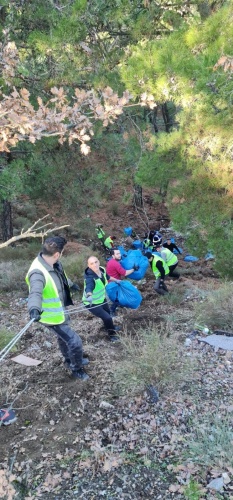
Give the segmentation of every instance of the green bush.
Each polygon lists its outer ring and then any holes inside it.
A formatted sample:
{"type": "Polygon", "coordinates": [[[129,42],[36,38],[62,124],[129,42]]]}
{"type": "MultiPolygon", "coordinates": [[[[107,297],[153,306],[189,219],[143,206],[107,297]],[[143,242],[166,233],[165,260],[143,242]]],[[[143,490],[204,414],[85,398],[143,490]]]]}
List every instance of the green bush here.
{"type": "Polygon", "coordinates": [[[202,303],[198,303],[195,308],[196,314],[196,322],[199,324],[203,324],[207,325],[211,329],[215,327],[223,329],[226,328],[232,330],[233,328],[233,317],[232,313],[233,305],[233,283],[226,282],[217,289],[209,292],[206,298],[202,303]]]}
{"type": "Polygon", "coordinates": [[[88,238],[93,239],[95,236],[95,225],[89,217],[85,217],[87,218],[79,219],[75,224],[74,223],[70,229],[70,230],[77,233],[77,237],[80,238],[88,238]]]}
{"type": "Polygon", "coordinates": [[[170,333],[169,329],[164,325],[158,328],[151,324],[151,327],[141,331],[134,337],[127,337],[122,339],[122,342],[126,356],[117,366],[115,372],[115,378],[119,387],[126,391],[134,392],[141,391],[146,384],[155,384],[157,388],[163,389],[168,385],[171,387],[187,376],[188,364],[182,354],[176,335],[170,333]]]}
{"type": "Polygon", "coordinates": [[[20,242],[16,243],[16,246],[12,247],[10,246],[0,249],[0,257],[1,261],[8,261],[23,260],[28,261],[28,268],[30,264],[30,260],[31,260],[36,257],[36,256],[39,252],[41,248],[41,241],[38,237],[38,239],[32,240],[29,242],[24,241],[26,240],[21,240],[20,242]]]}
{"type": "Polygon", "coordinates": [[[30,221],[27,217],[21,216],[17,216],[19,217],[14,218],[14,228],[21,230],[24,229],[24,230],[29,228],[32,224],[31,219],[30,221]]]}
{"type": "MultiPolygon", "coordinates": [[[[15,335],[14,333],[7,331],[9,330],[4,329],[0,329],[0,350],[1,350],[12,340],[15,335]]],[[[17,347],[13,347],[13,350],[17,349],[15,348],[17,347]]]]}
{"type": "Polygon", "coordinates": [[[225,416],[210,413],[203,416],[201,422],[198,417],[192,422],[193,432],[192,436],[189,436],[187,444],[187,455],[199,464],[202,464],[206,466],[217,467],[224,465],[224,468],[233,466],[233,459],[232,448],[233,434],[231,417],[228,415],[225,416]]]}
{"type": "Polygon", "coordinates": [[[26,290],[27,288],[25,281],[25,277],[29,267],[30,267],[30,262],[20,260],[16,260],[18,261],[4,262],[0,263],[0,289],[3,291],[7,291],[26,290]]]}

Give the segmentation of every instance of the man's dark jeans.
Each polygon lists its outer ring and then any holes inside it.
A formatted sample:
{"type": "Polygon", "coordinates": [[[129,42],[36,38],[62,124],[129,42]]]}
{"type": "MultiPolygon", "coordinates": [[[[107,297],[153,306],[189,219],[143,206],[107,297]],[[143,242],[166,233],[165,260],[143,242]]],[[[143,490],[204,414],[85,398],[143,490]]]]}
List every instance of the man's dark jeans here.
{"type": "Polygon", "coordinates": [[[180,274],[176,272],[174,272],[174,271],[178,264],[178,261],[176,264],[169,266],[169,276],[176,278],[179,278],[180,276],[180,274]]]}
{"type": "Polygon", "coordinates": [[[69,323],[62,323],[64,324],[50,326],[46,325],[50,329],[56,333],[59,346],[61,352],[65,359],[70,365],[70,369],[73,371],[79,370],[82,366],[83,352],[82,341],[78,334],[70,328],[69,323]]]}
{"type": "Polygon", "coordinates": [[[118,308],[120,304],[117,298],[116,300],[111,303],[110,309],[110,313],[113,314],[114,314],[117,308],[117,306],[118,308]]]}
{"type": "Polygon", "coordinates": [[[110,310],[108,304],[106,303],[95,305],[94,303],[91,307],[91,305],[87,305],[85,306],[92,314],[101,319],[102,319],[105,328],[110,334],[114,332],[114,326],[112,318],[110,314],[110,310]]]}

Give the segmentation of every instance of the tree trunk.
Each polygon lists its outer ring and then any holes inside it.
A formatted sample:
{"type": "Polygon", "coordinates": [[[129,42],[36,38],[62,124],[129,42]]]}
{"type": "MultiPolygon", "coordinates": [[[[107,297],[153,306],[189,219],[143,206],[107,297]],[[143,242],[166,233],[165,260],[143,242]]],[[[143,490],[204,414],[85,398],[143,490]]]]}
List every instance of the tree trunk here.
{"type": "Polygon", "coordinates": [[[158,109],[157,107],[153,109],[151,115],[151,121],[154,127],[154,132],[157,133],[158,133],[159,130],[157,124],[157,113],[158,109]]]}
{"type": "Polygon", "coordinates": [[[1,223],[2,231],[2,238],[4,242],[12,238],[13,234],[12,215],[12,209],[10,201],[4,200],[2,203],[1,223]]]}
{"type": "MultiPolygon", "coordinates": [[[[2,205],[0,212],[1,221],[1,225],[2,239],[4,242],[8,240],[13,237],[13,232],[12,213],[12,209],[11,202],[7,200],[2,200],[4,201],[0,202],[2,205]]],[[[11,163],[11,162],[13,158],[11,152],[8,152],[4,153],[5,160],[6,159],[8,164],[11,163]]]]}
{"type": "Polygon", "coordinates": [[[142,189],[143,188],[139,185],[135,185],[134,188],[134,202],[136,206],[136,207],[141,208],[143,207],[142,189]]]}
{"type": "Polygon", "coordinates": [[[171,121],[170,120],[169,112],[168,107],[166,103],[165,103],[161,106],[163,118],[165,126],[165,129],[168,134],[172,125],[171,121]]]}

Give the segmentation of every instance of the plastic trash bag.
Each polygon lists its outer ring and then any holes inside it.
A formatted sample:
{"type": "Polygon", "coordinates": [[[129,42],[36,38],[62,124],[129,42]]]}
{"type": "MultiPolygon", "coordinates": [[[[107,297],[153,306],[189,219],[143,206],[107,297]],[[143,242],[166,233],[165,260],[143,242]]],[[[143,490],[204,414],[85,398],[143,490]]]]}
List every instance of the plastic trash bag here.
{"type": "Polygon", "coordinates": [[[134,285],[128,281],[124,280],[119,284],[112,282],[108,283],[106,287],[106,292],[110,300],[114,302],[117,298],[121,306],[126,307],[133,309],[137,309],[141,303],[142,297],[140,293],[134,285]]]}
{"type": "Polygon", "coordinates": [[[144,277],[149,264],[148,258],[144,256],[140,250],[129,250],[126,257],[121,260],[121,264],[123,268],[127,270],[131,269],[135,266],[133,265],[139,266],[139,267],[138,271],[134,271],[128,278],[136,280],[140,280],[144,277]]]}
{"type": "Polygon", "coordinates": [[[183,252],[181,248],[179,247],[178,246],[179,251],[179,253],[175,248],[173,251],[174,254],[179,254],[180,251],[180,254],[184,253],[183,252]]]}
{"type": "Polygon", "coordinates": [[[124,232],[126,236],[131,236],[132,235],[132,231],[133,231],[132,227],[126,227],[128,228],[124,228],[124,232]]]}
{"type": "Polygon", "coordinates": [[[143,247],[143,243],[139,240],[134,240],[132,244],[135,249],[141,249],[143,247]]]}
{"type": "Polygon", "coordinates": [[[191,262],[195,262],[199,260],[200,259],[196,257],[191,255],[187,255],[184,257],[184,261],[191,262]]]}
{"type": "Polygon", "coordinates": [[[215,259],[215,255],[211,252],[207,252],[207,253],[204,258],[206,260],[211,260],[215,259]]]}
{"type": "Polygon", "coordinates": [[[122,258],[127,256],[127,250],[125,250],[123,246],[117,246],[117,249],[120,250],[121,256],[122,258]]]}

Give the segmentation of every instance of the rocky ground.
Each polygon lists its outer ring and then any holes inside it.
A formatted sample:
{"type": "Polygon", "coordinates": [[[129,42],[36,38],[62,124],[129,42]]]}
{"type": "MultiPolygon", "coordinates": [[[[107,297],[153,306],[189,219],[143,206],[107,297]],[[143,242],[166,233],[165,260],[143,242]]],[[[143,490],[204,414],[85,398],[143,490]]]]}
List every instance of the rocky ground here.
{"type": "MultiPolygon", "coordinates": [[[[193,311],[195,303],[202,299],[202,290],[219,287],[219,281],[212,270],[211,262],[184,263],[182,255],[180,261],[181,279],[177,281],[169,280],[170,298],[160,298],[153,290],[153,276],[149,270],[138,287],[144,297],[139,310],[120,309],[114,322],[122,327],[121,339],[131,336],[137,341],[137,336],[141,329],[150,328],[157,324],[162,328],[170,323],[172,332],[176,331],[177,338],[183,358],[195,362],[192,374],[171,390],[163,387],[157,402],[153,402],[146,389],[132,395],[121,393],[113,376],[117,365],[125,356],[124,343],[112,344],[107,342],[100,321],[84,310],[72,314],[72,326],[82,337],[85,352],[91,361],[87,369],[91,379],[84,383],[71,378],[64,366],[55,338],[41,325],[35,324],[25,333],[18,345],[17,353],[10,354],[0,366],[2,407],[12,406],[17,416],[17,421],[7,427],[1,426],[0,491],[0,498],[64,500],[79,498],[84,500],[101,499],[111,500],[156,499],[233,499],[233,464],[227,453],[219,445],[219,454],[216,458],[215,436],[211,435],[211,416],[228,423],[232,414],[232,351],[216,350],[199,340],[199,333],[193,333],[195,321],[193,311]],[[214,451],[215,458],[209,459],[210,452],[197,462],[195,453],[190,453],[189,444],[197,427],[214,451]],[[20,353],[42,361],[37,367],[27,367],[16,363],[10,358],[20,353]]],[[[28,322],[26,295],[9,293],[0,295],[2,305],[1,324],[11,331],[17,332],[28,322]]],[[[225,439],[231,450],[232,445],[227,428],[225,439]]],[[[81,296],[76,295],[75,308],[79,304],[81,296]]],[[[183,239],[177,238],[178,247],[183,245],[183,239]]],[[[133,225],[128,214],[126,226],[133,225]]],[[[143,225],[137,231],[143,232],[143,225]]]]}

